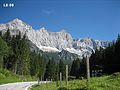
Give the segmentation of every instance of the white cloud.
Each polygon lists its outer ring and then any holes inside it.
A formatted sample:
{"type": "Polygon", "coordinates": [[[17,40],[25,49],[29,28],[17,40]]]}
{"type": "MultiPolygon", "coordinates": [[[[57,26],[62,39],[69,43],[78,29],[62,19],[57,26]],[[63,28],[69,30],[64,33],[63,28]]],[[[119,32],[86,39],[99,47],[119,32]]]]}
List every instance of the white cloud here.
{"type": "Polygon", "coordinates": [[[53,13],[53,10],[44,10],[46,9],[42,10],[42,13],[49,15],[53,13]]]}

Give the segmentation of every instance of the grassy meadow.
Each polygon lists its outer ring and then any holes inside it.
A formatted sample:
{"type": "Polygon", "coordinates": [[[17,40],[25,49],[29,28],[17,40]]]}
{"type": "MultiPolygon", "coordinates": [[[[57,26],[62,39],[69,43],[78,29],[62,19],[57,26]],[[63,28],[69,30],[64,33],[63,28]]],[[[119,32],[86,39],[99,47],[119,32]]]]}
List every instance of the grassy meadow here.
{"type": "Polygon", "coordinates": [[[31,90],[120,90],[120,73],[115,73],[113,74],[108,76],[96,77],[91,78],[89,83],[89,87],[87,87],[85,78],[84,80],[75,80],[69,81],[68,86],[65,85],[65,81],[63,81],[62,86],[62,87],[61,89],[59,85],[57,88],[56,83],[56,82],[47,83],[47,84],[34,85],[31,90]]]}
{"type": "Polygon", "coordinates": [[[10,83],[17,82],[28,81],[32,81],[34,79],[29,76],[23,76],[17,75],[7,70],[3,69],[1,70],[0,68],[0,84],[10,83]]]}

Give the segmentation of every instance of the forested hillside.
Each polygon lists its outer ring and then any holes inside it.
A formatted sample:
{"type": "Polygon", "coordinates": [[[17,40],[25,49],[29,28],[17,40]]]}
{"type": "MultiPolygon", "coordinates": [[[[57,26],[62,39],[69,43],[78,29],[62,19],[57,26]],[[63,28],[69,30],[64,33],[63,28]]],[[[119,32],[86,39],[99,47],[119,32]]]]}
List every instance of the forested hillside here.
{"type": "Polygon", "coordinates": [[[116,72],[120,72],[120,35],[118,35],[117,40],[112,42],[113,43],[109,44],[109,46],[105,49],[100,48],[100,50],[98,50],[96,49],[95,53],[92,54],[90,58],[91,70],[95,68],[96,65],[102,69],[104,74],[110,74],[116,72]]]}
{"type": "Polygon", "coordinates": [[[0,36],[0,60],[1,64],[0,62],[1,69],[7,69],[11,71],[16,74],[23,75],[33,75],[37,74],[38,71],[41,66],[42,59],[40,55],[34,52],[31,52],[30,48],[29,47],[28,41],[25,35],[22,37],[21,38],[21,33],[18,34],[20,35],[12,36],[11,37],[9,30],[4,34],[1,33],[0,36]]]}

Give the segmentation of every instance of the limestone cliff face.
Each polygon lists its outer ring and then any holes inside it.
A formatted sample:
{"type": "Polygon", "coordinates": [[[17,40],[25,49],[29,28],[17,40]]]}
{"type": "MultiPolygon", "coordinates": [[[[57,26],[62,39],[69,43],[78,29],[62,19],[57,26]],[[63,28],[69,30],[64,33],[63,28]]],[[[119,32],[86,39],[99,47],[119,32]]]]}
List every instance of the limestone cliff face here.
{"type": "MultiPolygon", "coordinates": [[[[9,29],[12,36],[13,35],[19,34],[20,31],[21,33],[22,37],[25,33],[27,37],[32,44],[30,45],[34,45],[38,48],[44,52],[57,52],[62,54],[60,55],[64,56],[63,55],[62,53],[66,53],[64,51],[78,55],[79,57],[83,57],[85,54],[90,53],[90,54],[97,48],[98,50],[101,46],[103,48],[107,47],[109,42],[104,41],[94,40],[90,38],[77,39],[73,39],[71,35],[63,30],[62,30],[58,32],[51,32],[47,31],[44,27],[38,30],[34,30],[32,27],[21,20],[19,19],[14,19],[14,20],[9,22],[5,24],[0,24],[0,32],[1,30],[3,34],[4,33],[9,29]]],[[[69,56],[70,58],[70,55],[69,56]]]]}

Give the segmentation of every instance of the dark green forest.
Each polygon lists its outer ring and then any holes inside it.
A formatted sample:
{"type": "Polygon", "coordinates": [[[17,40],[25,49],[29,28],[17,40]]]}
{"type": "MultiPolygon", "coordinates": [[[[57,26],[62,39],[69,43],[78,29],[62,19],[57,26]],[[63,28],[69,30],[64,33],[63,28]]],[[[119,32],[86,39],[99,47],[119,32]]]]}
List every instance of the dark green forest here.
{"type": "Polygon", "coordinates": [[[111,74],[115,72],[120,72],[120,35],[118,35],[117,40],[116,40],[109,44],[109,45],[106,49],[100,48],[100,50],[97,50],[97,48],[94,54],[93,52],[90,58],[90,60],[91,70],[95,68],[96,65],[100,67],[103,71],[103,74],[111,74]]]}
{"type": "MultiPolygon", "coordinates": [[[[59,73],[62,72],[63,79],[65,79],[65,67],[67,63],[65,63],[65,60],[56,60],[53,58],[51,58],[47,60],[43,57],[45,56],[40,53],[35,51],[30,50],[29,41],[26,36],[25,34],[23,37],[19,31],[19,35],[11,36],[9,30],[7,30],[7,32],[3,34],[0,31],[0,69],[6,69],[13,72],[14,73],[20,75],[27,75],[34,76],[40,79],[45,80],[58,80],[59,78],[59,73]]],[[[110,43],[108,47],[106,49],[100,48],[100,50],[96,49],[95,53],[94,51],[90,58],[90,70],[97,69],[95,66],[99,66],[103,71],[103,74],[110,74],[116,72],[120,72],[120,35],[118,35],[117,40],[110,43]]],[[[81,77],[81,76],[84,77],[86,76],[86,58],[82,58],[84,59],[78,59],[74,60],[70,65],[69,63],[69,76],[75,76],[77,79],[81,77]]]]}

